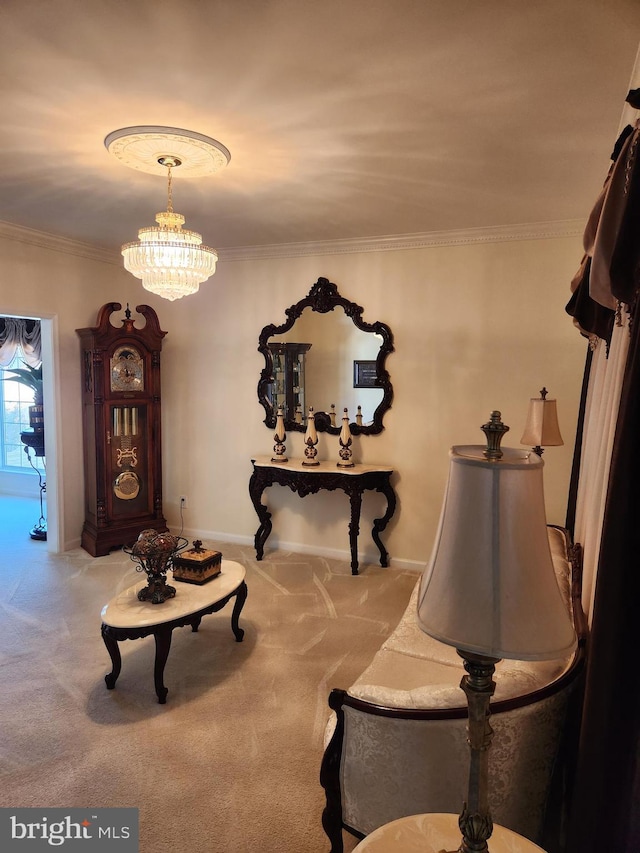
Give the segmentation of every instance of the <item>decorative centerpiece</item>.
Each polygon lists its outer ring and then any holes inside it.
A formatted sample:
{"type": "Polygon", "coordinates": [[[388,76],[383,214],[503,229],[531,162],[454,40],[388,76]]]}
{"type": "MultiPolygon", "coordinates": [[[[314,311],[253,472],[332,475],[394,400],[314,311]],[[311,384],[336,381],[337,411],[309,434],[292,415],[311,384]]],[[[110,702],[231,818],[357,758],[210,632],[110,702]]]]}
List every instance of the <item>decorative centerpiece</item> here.
{"type": "Polygon", "coordinates": [[[173,580],[202,585],[221,574],[221,562],[222,556],[221,552],[204,548],[201,540],[194,540],[192,548],[173,558],[173,580]]]}
{"type": "Polygon", "coordinates": [[[154,529],[146,529],[141,532],[133,546],[123,548],[124,552],[128,554],[133,562],[137,563],[136,570],[146,572],[149,584],[138,591],[137,596],[140,601],[149,601],[153,604],[159,604],[176,595],[175,587],[168,585],[166,575],[168,570],[172,568],[175,555],[187,545],[189,541],[182,537],[173,535],[167,532],[159,532],[154,529]]]}

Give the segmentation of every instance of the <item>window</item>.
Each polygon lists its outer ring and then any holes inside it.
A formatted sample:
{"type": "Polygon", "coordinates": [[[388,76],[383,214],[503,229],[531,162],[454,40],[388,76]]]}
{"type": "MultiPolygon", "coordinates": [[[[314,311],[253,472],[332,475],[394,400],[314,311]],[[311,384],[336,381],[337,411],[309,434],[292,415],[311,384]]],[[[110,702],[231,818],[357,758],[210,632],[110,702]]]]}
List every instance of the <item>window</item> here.
{"type": "MultiPolygon", "coordinates": [[[[33,404],[33,391],[29,388],[16,381],[11,381],[4,372],[23,367],[22,353],[19,348],[8,366],[0,370],[1,377],[0,386],[0,468],[9,471],[18,471],[26,469],[33,471],[25,450],[25,446],[20,437],[21,432],[30,428],[29,413],[29,406],[33,404]]],[[[35,457],[31,452],[31,460],[37,468],[44,471],[44,460],[40,457],[35,457]]]]}

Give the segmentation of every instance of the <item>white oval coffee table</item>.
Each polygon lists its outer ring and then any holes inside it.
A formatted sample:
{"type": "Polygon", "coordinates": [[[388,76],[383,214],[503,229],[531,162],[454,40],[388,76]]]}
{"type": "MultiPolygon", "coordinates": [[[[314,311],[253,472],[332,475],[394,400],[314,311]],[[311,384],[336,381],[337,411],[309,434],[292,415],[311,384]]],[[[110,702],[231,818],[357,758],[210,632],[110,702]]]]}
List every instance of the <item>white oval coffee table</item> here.
{"type": "Polygon", "coordinates": [[[241,642],[245,631],[239,627],[239,617],[247,596],[244,567],[239,563],[222,559],[220,574],[203,585],[174,581],[170,571],[167,576],[167,581],[175,584],[176,595],[160,604],[153,604],[147,601],[138,601],[137,592],[147,585],[146,581],[127,588],[117,595],[102,608],[102,636],[112,661],[112,671],[105,676],[106,687],[113,690],[121,670],[121,658],[118,641],[140,638],[154,634],[156,649],[154,668],[154,681],[159,704],[165,704],[168,691],[163,682],[164,669],[170,648],[173,629],[189,624],[196,633],[203,616],[221,610],[232,598],[236,598],[231,618],[231,626],[237,642],[241,642]]]}

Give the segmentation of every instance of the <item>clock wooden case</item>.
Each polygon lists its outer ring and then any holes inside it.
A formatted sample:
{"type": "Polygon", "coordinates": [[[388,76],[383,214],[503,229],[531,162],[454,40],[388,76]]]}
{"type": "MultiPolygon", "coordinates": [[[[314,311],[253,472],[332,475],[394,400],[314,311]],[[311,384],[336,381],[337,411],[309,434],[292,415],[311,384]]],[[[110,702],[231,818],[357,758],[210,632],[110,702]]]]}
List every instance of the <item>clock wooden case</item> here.
{"type": "Polygon", "coordinates": [[[133,543],[143,529],[168,530],[162,508],[161,432],[161,392],[160,353],[165,332],[160,329],[157,315],[149,305],[138,305],[136,311],[146,322],[142,328],[136,328],[128,304],[120,327],[113,325],[110,318],[113,313],[121,310],[121,303],[110,302],[101,307],[95,327],[76,330],[81,342],[82,358],[83,449],[85,484],[85,518],[81,541],[82,547],[94,556],[105,556],[112,548],[133,543]]]}

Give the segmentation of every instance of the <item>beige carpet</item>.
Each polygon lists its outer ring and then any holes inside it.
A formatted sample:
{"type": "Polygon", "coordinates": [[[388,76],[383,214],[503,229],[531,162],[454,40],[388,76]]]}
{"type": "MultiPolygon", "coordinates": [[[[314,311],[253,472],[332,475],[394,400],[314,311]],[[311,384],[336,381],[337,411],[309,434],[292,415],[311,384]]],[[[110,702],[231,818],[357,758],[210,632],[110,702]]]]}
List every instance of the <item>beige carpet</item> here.
{"type": "MultiPolygon", "coordinates": [[[[98,807],[127,806],[140,808],[140,852],[189,851],[193,853],[321,853],[330,849],[320,821],[325,798],[318,779],[330,688],[350,686],[402,615],[417,575],[367,564],[354,578],[347,563],[269,550],[259,564],[252,548],[207,542],[246,566],[249,595],[240,622],[246,632],[243,644],[236,643],[230,627],[231,608],[204,618],[197,634],[186,628],[175,630],[164,679],[169,692],[166,706],[158,705],[153,684],[153,637],[120,643],[124,666],[115,690],[107,691],[103,679],[111,664],[100,635],[100,607],[118,590],[141,580],[129,558],[120,551],[96,560],[80,549],[53,558],[43,543],[30,541],[27,533],[39,514],[35,503],[0,497],[0,771],[3,780],[0,806],[98,807]]],[[[345,834],[345,850],[352,850],[356,842],[345,834]]]]}

